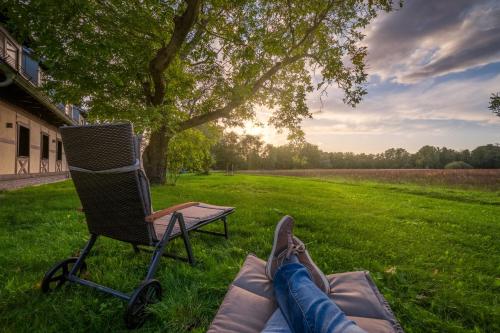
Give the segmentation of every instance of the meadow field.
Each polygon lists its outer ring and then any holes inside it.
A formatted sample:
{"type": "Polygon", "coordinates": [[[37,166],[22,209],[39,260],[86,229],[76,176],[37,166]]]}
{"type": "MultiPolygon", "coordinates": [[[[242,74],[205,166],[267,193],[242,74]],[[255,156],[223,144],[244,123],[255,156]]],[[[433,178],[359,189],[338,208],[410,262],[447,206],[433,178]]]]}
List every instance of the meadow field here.
{"type": "MultiPolygon", "coordinates": [[[[206,176],[182,175],[177,186],[156,186],[152,188],[153,203],[156,209],[187,201],[199,201],[234,206],[238,209],[229,219],[230,240],[194,233],[191,240],[197,263],[194,267],[171,259],[164,258],[156,276],[163,286],[164,299],[152,308],[152,318],[137,332],[205,332],[230,284],[248,253],[252,252],[265,259],[271,249],[274,224],[286,213],[296,218],[296,235],[304,240],[319,267],[327,273],[357,270],[369,270],[377,285],[391,306],[406,332],[500,332],[500,190],[486,184],[484,189],[477,183],[472,189],[440,184],[426,185],[336,177],[315,178],[240,174],[227,176],[218,173],[206,176]]],[[[88,236],[83,214],[77,211],[80,204],[71,180],[59,183],[0,193],[0,332],[93,332],[124,331],[123,316],[124,302],[81,286],[66,285],[52,294],[41,294],[40,282],[45,272],[56,262],[78,253],[88,236]]],[[[144,276],[149,259],[146,253],[135,254],[129,245],[108,239],[100,239],[87,262],[86,278],[122,290],[132,290],[144,276]]],[[[182,251],[182,241],[177,239],[171,247],[172,251],[182,251]]],[[[498,183],[498,172],[488,179],[498,183]]],[[[212,231],[222,226],[216,224],[209,226],[212,231]]]]}
{"type": "Polygon", "coordinates": [[[255,170],[239,171],[243,173],[272,175],[289,176],[344,180],[360,180],[377,181],[395,183],[413,183],[423,185],[435,185],[496,190],[500,190],[500,169],[292,169],[288,170],[255,170]]]}

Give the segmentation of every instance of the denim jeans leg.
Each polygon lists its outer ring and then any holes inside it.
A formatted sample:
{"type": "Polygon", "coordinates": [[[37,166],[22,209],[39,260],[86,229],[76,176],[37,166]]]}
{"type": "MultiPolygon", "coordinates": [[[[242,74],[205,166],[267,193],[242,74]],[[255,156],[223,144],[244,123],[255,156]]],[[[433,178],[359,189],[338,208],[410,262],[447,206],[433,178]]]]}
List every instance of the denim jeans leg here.
{"type": "Polygon", "coordinates": [[[273,282],[275,295],[279,306],[292,332],[323,333],[367,333],[352,321],[348,319],[341,309],[322,291],[314,284],[306,268],[301,263],[290,263],[280,267],[276,273],[273,282]]]}
{"type": "Polygon", "coordinates": [[[264,329],[260,332],[263,333],[292,333],[292,332],[289,327],[286,320],[283,315],[279,307],[278,307],[270,318],[267,322],[264,329]]]}

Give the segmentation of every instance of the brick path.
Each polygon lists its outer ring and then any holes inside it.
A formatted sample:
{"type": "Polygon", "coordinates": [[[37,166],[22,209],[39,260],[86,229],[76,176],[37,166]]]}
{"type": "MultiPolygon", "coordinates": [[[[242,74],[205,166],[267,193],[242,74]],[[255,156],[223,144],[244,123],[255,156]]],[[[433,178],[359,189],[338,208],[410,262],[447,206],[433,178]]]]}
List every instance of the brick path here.
{"type": "Polygon", "coordinates": [[[40,185],[50,183],[61,181],[68,179],[68,176],[65,174],[61,175],[57,175],[42,177],[25,178],[21,179],[11,180],[0,180],[0,190],[9,190],[22,188],[24,187],[40,185]]]}

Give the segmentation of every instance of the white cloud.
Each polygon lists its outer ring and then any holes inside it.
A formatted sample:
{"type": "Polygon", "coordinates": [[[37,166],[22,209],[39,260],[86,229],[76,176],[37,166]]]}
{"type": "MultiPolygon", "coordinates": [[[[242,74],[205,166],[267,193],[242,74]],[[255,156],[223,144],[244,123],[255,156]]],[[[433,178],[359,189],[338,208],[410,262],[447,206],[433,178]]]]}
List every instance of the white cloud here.
{"type": "Polygon", "coordinates": [[[500,87],[500,74],[488,79],[480,78],[474,78],[430,84],[426,82],[407,88],[400,92],[388,92],[369,95],[355,110],[345,105],[337,98],[338,92],[330,94],[336,98],[327,100],[321,113],[316,114],[315,119],[306,121],[304,128],[313,128],[317,130],[321,127],[333,128],[337,131],[343,131],[369,133],[380,131],[406,131],[408,126],[416,126],[423,129],[428,129],[422,125],[417,125],[417,121],[443,121],[470,122],[478,125],[500,125],[500,118],[493,115],[487,108],[488,99],[490,94],[500,87]]]}

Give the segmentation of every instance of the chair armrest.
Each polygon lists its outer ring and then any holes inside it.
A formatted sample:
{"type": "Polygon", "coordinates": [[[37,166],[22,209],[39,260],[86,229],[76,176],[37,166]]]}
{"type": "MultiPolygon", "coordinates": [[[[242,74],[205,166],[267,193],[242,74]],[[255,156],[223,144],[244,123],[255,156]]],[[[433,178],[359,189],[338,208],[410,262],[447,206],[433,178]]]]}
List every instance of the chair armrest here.
{"type": "Polygon", "coordinates": [[[198,202],[186,202],[188,203],[179,204],[156,212],[150,215],[145,218],[146,222],[154,222],[155,220],[167,215],[171,214],[179,210],[181,210],[189,207],[198,205],[200,203],[198,202]]]}

